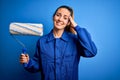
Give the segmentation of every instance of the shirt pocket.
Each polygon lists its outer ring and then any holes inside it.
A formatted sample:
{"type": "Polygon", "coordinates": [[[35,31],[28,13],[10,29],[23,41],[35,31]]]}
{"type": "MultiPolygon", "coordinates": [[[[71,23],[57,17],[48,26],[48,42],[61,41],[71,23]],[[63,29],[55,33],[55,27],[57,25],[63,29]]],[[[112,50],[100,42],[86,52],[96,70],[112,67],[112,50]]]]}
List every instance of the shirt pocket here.
{"type": "Polygon", "coordinates": [[[76,60],[77,57],[75,56],[77,56],[74,52],[74,51],[70,53],[67,53],[67,54],[63,56],[63,68],[62,66],[63,70],[62,73],[64,73],[64,78],[67,80],[72,80],[73,79],[73,75],[72,77],[74,71],[74,67],[76,64],[77,63],[76,60]]]}
{"type": "Polygon", "coordinates": [[[44,52],[41,52],[41,59],[43,72],[45,75],[45,80],[49,80],[50,79],[51,80],[50,77],[51,79],[50,75],[53,76],[54,63],[54,59],[48,55],[44,52]]]}
{"type": "Polygon", "coordinates": [[[71,77],[74,65],[74,61],[75,55],[66,55],[68,56],[64,56],[63,60],[62,69],[62,73],[65,75],[63,75],[66,80],[71,80],[72,76],[71,77]]]}
{"type": "Polygon", "coordinates": [[[51,56],[49,52],[49,51],[45,52],[41,52],[41,59],[44,64],[44,62],[47,63],[53,63],[54,61],[53,62],[54,59],[55,58],[51,56]]]}

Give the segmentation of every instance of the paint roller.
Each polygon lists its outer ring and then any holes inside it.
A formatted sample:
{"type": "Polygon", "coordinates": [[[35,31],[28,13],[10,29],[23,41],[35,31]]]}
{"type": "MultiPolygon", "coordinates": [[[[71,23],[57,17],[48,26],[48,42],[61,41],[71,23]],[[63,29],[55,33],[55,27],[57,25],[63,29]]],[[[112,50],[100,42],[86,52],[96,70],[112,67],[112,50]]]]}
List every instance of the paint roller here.
{"type": "Polygon", "coordinates": [[[10,33],[13,38],[23,47],[22,52],[22,53],[26,53],[26,48],[24,44],[22,43],[24,42],[22,42],[14,36],[17,35],[23,35],[28,36],[26,35],[33,36],[42,36],[43,34],[43,25],[42,24],[32,23],[22,23],[16,22],[12,22],[11,24],[10,22],[9,31],[10,33]]]}

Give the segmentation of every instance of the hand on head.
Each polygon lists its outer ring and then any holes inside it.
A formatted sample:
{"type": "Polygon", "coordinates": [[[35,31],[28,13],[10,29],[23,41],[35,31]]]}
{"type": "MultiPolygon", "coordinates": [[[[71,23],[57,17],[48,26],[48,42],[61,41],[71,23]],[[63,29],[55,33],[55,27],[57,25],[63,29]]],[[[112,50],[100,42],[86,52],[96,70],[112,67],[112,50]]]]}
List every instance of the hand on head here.
{"type": "Polygon", "coordinates": [[[71,25],[73,28],[77,26],[77,24],[70,15],[69,18],[69,20],[71,24],[71,25]]]}

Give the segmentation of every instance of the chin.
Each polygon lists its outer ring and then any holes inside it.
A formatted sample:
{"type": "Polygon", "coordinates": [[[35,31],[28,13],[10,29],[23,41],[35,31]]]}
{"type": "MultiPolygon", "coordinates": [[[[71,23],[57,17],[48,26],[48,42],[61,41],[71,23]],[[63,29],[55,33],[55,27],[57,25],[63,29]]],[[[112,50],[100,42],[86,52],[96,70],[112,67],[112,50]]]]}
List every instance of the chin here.
{"type": "Polygon", "coordinates": [[[55,26],[56,29],[60,30],[65,28],[66,27],[60,26],[55,26]]]}

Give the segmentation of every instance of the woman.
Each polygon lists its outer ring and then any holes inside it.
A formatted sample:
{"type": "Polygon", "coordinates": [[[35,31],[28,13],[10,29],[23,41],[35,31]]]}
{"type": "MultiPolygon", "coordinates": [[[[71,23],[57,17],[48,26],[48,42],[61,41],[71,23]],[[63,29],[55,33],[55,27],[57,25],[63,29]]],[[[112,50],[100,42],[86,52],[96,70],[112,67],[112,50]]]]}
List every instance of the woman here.
{"type": "Polygon", "coordinates": [[[32,59],[29,59],[29,55],[23,54],[21,54],[20,59],[20,63],[24,64],[25,69],[31,72],[36,72],[41,71],[41,74],[42,80],[78,80],[78,67],[79,61],[81,56],[86,57],[92,57],[96,55],[97,51],[96,47],[92,40],[91,39],[90,34],[85,30],[87,29],[79,27],[75,21],[73,19],[73,9],[68,6],[60,6],[55,12],[53,16],[54,27],[52,31],[48,34],[40,38],[37,43],[36,53],[32,59]]]}

